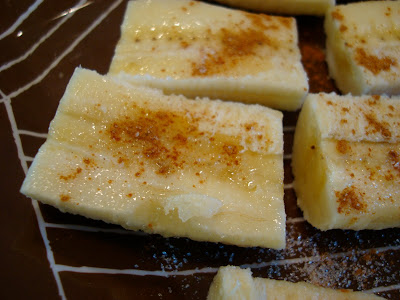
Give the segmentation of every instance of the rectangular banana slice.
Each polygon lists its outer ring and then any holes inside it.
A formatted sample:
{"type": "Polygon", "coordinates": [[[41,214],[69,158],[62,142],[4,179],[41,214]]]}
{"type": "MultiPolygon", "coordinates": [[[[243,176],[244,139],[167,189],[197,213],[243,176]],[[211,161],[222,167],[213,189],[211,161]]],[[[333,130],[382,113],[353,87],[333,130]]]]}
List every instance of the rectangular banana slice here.
{"type": "Polygon", "coordinates": [[[296,22],[294,18],[284,17],[275,17],[225,8],[195,1],[175,0],[129,1],[122,26],[121,38],[116,47],[115,54],[110,67],[110,74],[126,73],[134,75],[132,81],[161,89],[168,94],[182,94],[191,98],[200,97],[262,104],[276,109],[295,110],[301,106],[308,91],[307,76],[302,66],[300,52],[297,44],[298,40],[296,22]]]}
{"type": "Polygon", "coordinates": [[[322,230],[337,228],[344,229],[380,229],[400,226],[400,97],[366,96],[340,96],[333,94],[313,94],[308,96],[300,113],[295,133],[293,150],[292,165],[295,178],[294,186],[300,207],[303,211],[305,219],[314,226],[322,230]]]}
{"type": "Polygon", "coordinates": [[[343,93],[350,93],[354,95],[371,94],[379,94],[396,95],[400,94],[400,1],[370,1],[336,6],[327,12],[325,21],[327,61],[331,77],[335,80],[338,87],[343,93]]]}
{"type": "Polygon", "coordinates": [[[241,0],[213,0],[217,2],[240,8],[269,13],[281,14],[296,15],[316,15],[323,16],[329,8],[335,5],[335,0],[279,0],[281,1],[273,0],[249,0],[245,1],[241,0]]]}
{"type": "Polygon", "coordinates": [[[26,195],[64,211],[121,225],[125,228],[170,236],[188,237],[194,240],[220,242],[242,246],[259,246],[279,249],[285,247],[285,216],[283,198],[283,148],[282,113],[262,106],[203,99],[191,100],[181,96],[165,96],[160,89],[132,85],[120,78],[100,75],[92,71],[78,68],[71,79],[50,128],[48,139],[37,154],[20,191],[26,195]]]}
{"type": "Polygon", "coordinates": [[[276,280],[264,278],[254,278],[250,269],[242,269],[238,267],[230,266],[226,266],[219,269],[210,287],[207,300],[231,300],[240,299],[253,300],[293,300],[291,299],[302,300],[310,299],[317,300],[375,300],[383,298],[374,295],[345,289],[337,290],[318,286],[304,282],[293,283],[285,280],[276,280]]]}

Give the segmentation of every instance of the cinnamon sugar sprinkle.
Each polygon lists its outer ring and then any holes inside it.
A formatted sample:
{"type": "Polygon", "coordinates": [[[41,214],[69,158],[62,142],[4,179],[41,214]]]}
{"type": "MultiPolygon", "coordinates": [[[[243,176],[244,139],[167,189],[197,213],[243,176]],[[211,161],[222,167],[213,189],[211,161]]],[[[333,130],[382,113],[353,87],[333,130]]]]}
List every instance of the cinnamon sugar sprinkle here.
{"type": "Polygon", "coordinates": [[[383,71],[389,71],[392,66],[397,66],[397,60],[394,58],[387,56],[379,57],[368,53],[362,48],[357,48],[355,54],[355,58],[358,63],[370,71],[375,75],[376,75],[383,71]]]}
{"type": "Polygon", "coordinates": [[[349,214],[356,211],[357,212],[365,212],[367,207],[367,205],[363,202],[363,198],[361,193],[356,187],[352,186],[348,187],[347,186],[344,190],[335,192],[335,196],[337,197],[338,207],[337,209],[338,213],[349,214]]]}

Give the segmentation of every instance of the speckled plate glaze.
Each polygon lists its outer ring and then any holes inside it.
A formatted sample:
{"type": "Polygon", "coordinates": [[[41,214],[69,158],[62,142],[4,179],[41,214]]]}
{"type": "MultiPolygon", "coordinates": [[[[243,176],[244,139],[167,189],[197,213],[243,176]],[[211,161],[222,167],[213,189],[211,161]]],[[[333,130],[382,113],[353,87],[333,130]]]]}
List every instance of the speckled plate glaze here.
{"type": "MultiPolygon", "coordinates": [[[[19,189],[29,166],[39,147],[45,140],[48,126],[54,115],[63,92],[75,67],[80,65],[103,74],[107,72],[120,32],[120,27],[126,4],[124,0],[31,0],[9,1],[0,2],[0,137],[2,141],[0,160],[2,172],[1,189],[0,232],[1,236],[0,251],[2,270],[0,295],[1,299],[125,299],[205,299],[211,282],[219,266],[230,264],[251,267],[255,276],[296,281],[303,280],[327,287],[363,290],[391,299],[400,299],[400,229],[392,229],[377,231],[346,231],[336,230],[321,232],[305,222],[296,204],[296,197],[292,187],[291,154],[293,135],[298,113],[284,113],[285,171],[285,202],[287,217],[287,248],[282,251],[258,248],[243,248],[212,243],[196,242],[182,238],[165,238],[128,231],[119,227],[63,213],[20,195],[19,189]]],[[[329,79],[324,59],[324,46],[323,19],[315,17],[297,17],[303,62],[309,76],[311,92],[337,91],[333,82],[329,79]]]]}

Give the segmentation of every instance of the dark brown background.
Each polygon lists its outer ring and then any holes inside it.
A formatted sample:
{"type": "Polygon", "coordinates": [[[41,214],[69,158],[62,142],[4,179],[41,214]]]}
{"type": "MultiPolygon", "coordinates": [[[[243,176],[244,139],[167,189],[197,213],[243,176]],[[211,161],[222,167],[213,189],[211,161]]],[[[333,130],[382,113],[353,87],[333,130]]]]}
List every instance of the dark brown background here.
{"type": "MultiPolygon", "coordinates": [[[[293,130],[298,113],[284,113],[285,169],[285,201],[287,216],[287,249],[280,251],[257,248],[242,248],[220,244],[195,242],[187,239],[166,239],[156,235],[151,236],[129,232],[118,227],[62,213],[53,208],[33,202],[19,193],[26,169],[44,140],[47,129],[74,68],[80,65],[103,74],[107,72],[119,34],[119,29],[127,1],[111,0],[96,0],[79,9],[73,14],[64,14],[79,1],[57,1],[45,0],[11,33],[0,40],[0,66],[4,67],[9,62],[25,53],[34,45],[39,45],[35,51],[20,62],[0,72],[0,137],[2,142],[0,159],[1,173],[0,246],[1,278],[0,299],[42,298],[58,300],[63,292],[67,299],[205,299],[209,285],[218,267],[227,264],[251,266],[255,276],[259,276],[294,281],[304,280],[325,286],[380,291],[380,295],[390,299],[400,299],[400,229],[361,232],[335,230],[327,232],[318,231],[300,219],[302,215],[296,204],[295,195],[289,184],[293,181],[290,164],[293,130]],[[56,26],[64,18],[68,19],[44,41],[39,43],[44,34],[56,26]],[[103,14],[106,18],[84,37],[82,35],[92,23],[99,19],[103,14]]],[[[333,82],[329,80],[324,59],[324,38],[322,18],[313,17],[298,17],[299,36],[304,65],[309,75],[311,92],[336,91],[333,82]]],[[[35,1],[31,0],[8,1],[0,2],[0,34],[8,29],[35,1]]]]}

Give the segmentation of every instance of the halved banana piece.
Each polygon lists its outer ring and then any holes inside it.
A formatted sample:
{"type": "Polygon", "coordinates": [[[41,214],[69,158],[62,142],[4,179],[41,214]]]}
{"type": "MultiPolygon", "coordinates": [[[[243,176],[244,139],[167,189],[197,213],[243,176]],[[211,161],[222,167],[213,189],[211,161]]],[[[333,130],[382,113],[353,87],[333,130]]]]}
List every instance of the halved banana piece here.
{"type": "Polygon", "coordinates": [[[325,22],[327,58],[330,74],[335,81],[339,89],[344,93],[350,93],[354,95],[369,94],[379,94],[396,95],[400,94],[400,1],[369,1],[336,6],[327,12],[325,22]]]}
{"type": "Polygon", "coordinates": [[[228,266],[220,268],[210,287],[207,300],[238,300],[242,299],[253,300],[260,300],[264,299],[273,300],[293,300],[291,299],[302,300],[310,299],[317,300],[375,300],[383,298],[370,294],[344,289],[338,290],[317,286],[309,283],[303,282],[294,283],[283,280],[276,280],[264,278],[253,278],[252,273],[250,269],[242,269],[239,267],[228,266]]]}
{"type": "Polygon", "coordinates": [[[120,78],[100,75],[92,71],[78,68],[71,79],[50,128],[48,139],[37,154],[20,191],[26,195],[64,211],[121,225],[126,228],[171,236],[189,237],[194,240],[220,242],[242,246],[259,246],[279,249],[285,247],[285,215],[283,197],[283,150],[282,113],[262,106],[203,99],[190,100],[182,96],[166,96],[160,90],[141,86],[135,86],[120,78]]]}
{"type": "Polygon", "coordinates": [[[400,226],[400,97],[368,96],[340,96],[333,94],[311,94],[307,97],[299,117],[295,132],[292,163],[293,171],[295,177],[294,186],[300,207],[304,213],[304,217],[314,226],[323,230],[336,228],[343,229],[380,229],[400,226]]]}
{"type": "Polygon", "coordinates": [[[166,93],[182,94],[192,98],[198,97],[206,97],[250,103],[259,103],[276,109],[293,110],[300,108],[308,91],[307,76],[301,63],[301,58],[298,46],[297,26],[294,18],[254,14],[194,1],[176,0],[131,1],[127,8],[122,26],[122,31],[109,72],[114,75],[123,72],[134,75],[133,81],[153,87],[161,88],[166,93]]]}

